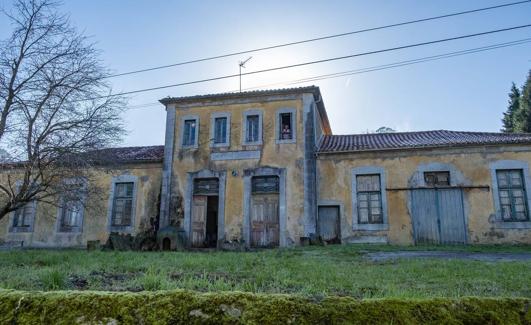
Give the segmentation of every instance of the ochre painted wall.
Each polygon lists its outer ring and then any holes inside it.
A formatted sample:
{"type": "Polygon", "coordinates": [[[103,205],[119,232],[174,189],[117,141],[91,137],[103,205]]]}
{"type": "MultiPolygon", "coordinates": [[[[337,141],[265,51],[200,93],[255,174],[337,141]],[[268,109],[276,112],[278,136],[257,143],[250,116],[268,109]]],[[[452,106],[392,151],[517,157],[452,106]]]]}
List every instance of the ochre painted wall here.
{"type": "MultiPolygon", "coordinates": [[[[225,240],[241,240],[243,224],[243,170],[248,169],[262,167],[286,168],[287,225],[288,241],[298,243],[303,233],[303,156],[304,158],[302,99],[299,97],[295,99],[255,102],[243,104],[234,104],[212,105],[204,102],[200,107],[176,107],[175,144],[173,160],[173,177],[172,191],[184,198],[187,186],[187,173],[203,170],[226,171],[225,234],[225,240]],[[256,146],[242,145],[242,127],[244,110],[262,110],[263,122],[263,144],[256,146]],[[210,148],[210,136],[211,114],[216,112],[231,113],[230,142],[230,147],[218,148],[210,148]],[[276,111],[282,108],[296,108],[296,143],[275,144],[275,129],[278,125],[276,111]],[[187,115],[198,115],[200,119],[199,136],[199,145],[197,149],[182,149],[181,129],[182,117],[187,115]],[[209,155],[213,152],[230,151],[239,151],[241,150],[258,150],[262,153],[259,159],[212,161],[209,155]]],[[[179,219],[179,224],[182,225],[183,221],[179,219]]]]}
{"type": "Polygon", "coordinates": [[[409,188],[411,180],[420,165],[434,163],[451,164],[461,175],[458,185],[477,186],[489,186],[489,189],[464,189],[465,216],[468,224],[468,241],[472,244],[525,243],[531,243],[531,229],[496,229],[489,220],[493,220],[495,211],[489,163],[501,160],[517,160],[531,163],[531,148],[505,146],[496,148],[486,147],[439,150],[417,150],[350,154],[320,155],[317,161],[318,169],[318,201],[337,201],[343,205],[341,220],[342,241],[354,240],[360,236],[387,236],[388,241],[393,244],[413,244],[413,236],[410,213],[408,205],[408,191],[387,191],[389,231],[352,231],[352,169],[356,167],[375,166],[385,168],[386,188],[409,188]]]}
{"type": "Polygon", "coordinates": [[[24,241],[24,246],[41,247],[78,247],[85,246],[87,241],[98,240],[103,244],[109,236],[108,211],[113,176],[124,175],[133,175],[138,176],[136,204],[135,230],[133,234],[140,232],[149,227],[150,218],[155,218],[158,212],[158,197],[160,190],[162,167],[160,163],[145,163],[141,164],[128,164],[112,170],[102,169],[96,169],[88,185],[92,190],[97,189],[96,193],[90,192],[86,202],[83,220],[83,233],[57,233],[57,217],[58,207],[45,203],[37,203],[33,233],[9,233],[9,224],[12,216],[7,216],[0,221],[0,240],[7,241],[24,241]]]}

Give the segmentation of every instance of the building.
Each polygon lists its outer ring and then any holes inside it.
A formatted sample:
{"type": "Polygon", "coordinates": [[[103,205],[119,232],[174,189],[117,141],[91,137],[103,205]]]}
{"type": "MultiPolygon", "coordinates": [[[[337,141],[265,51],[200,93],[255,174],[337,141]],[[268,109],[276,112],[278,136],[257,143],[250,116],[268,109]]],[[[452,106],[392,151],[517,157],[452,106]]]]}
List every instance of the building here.
{"type": "Polygon", "coordinates": [[[3,242],[23,242],[27,246],[83,246],[90,240],[105,241],[111,232],[138,234],[156,223],[164,240],[175,241],[177,231],[189,247],[223,247],[228,246],[269,247],[298,245],[317,234],[329,242],[353,243],[432,244],[461,243],[531,243],[530,198],[525,189],[530,188],[531,134],[516,134],[440,131],[346,135],[333,135],[319,88],[310,87],[161,99],[167,111],[165,146],[109,149],[119,163],[111,171],[102,167],[98,183],[106,200],[91,198],[99,208],[73,213],[42,203],[35,203],[0,221],[3,242]]]}

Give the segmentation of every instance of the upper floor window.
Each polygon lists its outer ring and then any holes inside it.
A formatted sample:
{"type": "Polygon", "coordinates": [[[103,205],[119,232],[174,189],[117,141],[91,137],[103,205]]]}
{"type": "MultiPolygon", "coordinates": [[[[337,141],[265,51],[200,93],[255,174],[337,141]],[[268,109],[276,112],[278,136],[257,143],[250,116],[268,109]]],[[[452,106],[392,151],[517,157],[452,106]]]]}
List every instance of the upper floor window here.
{"type": "Polygon", "coordinates": [[[496,174],[498,187],[498,192],[501,211],[501,216],[503,221],[525,221],[529,220],[529,217],[527,203],[527,196],[523,178],[523,173],[521,169],[509,169],[505,170],[496,170],[496,174]]]}
{"type": "Polygon", "coordinates": [[[371,175],[356,175],[356,192],[357,198],[358,220],[358,224],[383,224],[382,200],[381,183],[379,174],[373,174],[371,175]]]}
{"type": "Polygon", "coordinates": [[[282,108],[276,111],[277,121],[275,133],[276,139],[276,143],[294,143],[296,137],[295,112],[296,112],[294,108],[282,108]]]}
{"type": "Polygon", "coordinates": [[[450,186],[450,173],[447,171],[429,171],[431,172],[426,172],[424,173],[424,177],[425,183],[427,187],[448,186],[450,186]]]}
{"type": "Polygon", "coordinates": [[[214,119],[214,143],[217,144],[222,144],[227,142],[227,118],[225,117],[219,117],[214,119]]]}
{"type": "Polygon", "coordinates": [[[133,204],[134,182],[118,182],[114,184],[114,192],[112,212],[111,219],[112,226],[130,226],[132,222],[133,208],[134,208],[133,204]]]}
{"type": "Polygon", "coordinates": [[[185,121],[184,119],[183,134],[183,143],[182,141],[183,146],[191,146],[196,145],[197,120],[195,119],[186,119],[185,121]]]}
{"type": "Polygon", "coordinates": [[[258,142],[259,140],[259,115],[248,115],[246,118],[246,142],[258,142]]]}
{"type": "Polygon", "coordinates": [[[281,114],[280,115],[280,139],[278,140],[288,140],[293,138],[292,125],[292,114],[290,113],[283,113],[281,114]]]}
{"type": "Polygon", "coordinates": [[[231,114],[227,112],[211,112],[210,137],[210,147],[226,147],[230,145],[231,114]]]}

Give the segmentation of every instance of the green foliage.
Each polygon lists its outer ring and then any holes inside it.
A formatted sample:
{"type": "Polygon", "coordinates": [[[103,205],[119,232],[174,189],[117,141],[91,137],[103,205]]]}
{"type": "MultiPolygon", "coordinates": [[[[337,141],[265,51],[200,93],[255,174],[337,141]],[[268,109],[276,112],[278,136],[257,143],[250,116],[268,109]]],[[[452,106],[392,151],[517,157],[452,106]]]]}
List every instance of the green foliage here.
{"type": "Polygon", "coordinates": [[[42,285],[45,290],[62,290],[66,288],[67,278],[66,274],[60,270],[54,269],[46,269],[41,272],[39,278],[42,285]]]}
{"type": "Polygon", "coordinates": [[[422,300],[414,299],[379,299],[359,300],[347,297],[322,297],[318,299],[308,298],[295,295],[271,295],[240,293],[212,293],[204,294],[180,290],[175,291],[134,293],[58,292],[44,293],[38,292],[0,291],[0,324],[116,324],[237,324],[377,324],[524,324],[531,320],[530,299],[520,298],[495,299],[491,298],[433,299],[422,300]]]}
{"type": "Polygon", "coordinates": [[[366,252],[402,250],[444,250],[474,252],[530,252],[530,246],[472,246],[422,247],[401,247],[385,245],[329,245],[324,247],[302,247],[251,252],[89,252],[78,250],[29,250],[0,252],[0,288],[23,290],[56,290],[64,288],[77,290],[116,291],[150,291],[176,289],[184,289],[205,292],[241,291],[246,292],[296,294],[308,297],[347,296],[357,298],[423,298],[477,296],[531,297],[531,261],[495,262],[449,259],[428,259],[424,258],[376,261],[367,258],[366,252]]]}
{"type": "Polygon", "coordinates": [[[509,95],[509,99],[507,111],[503,113],[504,115],[502,119],[503,126],[502,131],[510,133],[517,132],[531,132],[531,70],[530,70],[526,81],[520,92],[513,82],[513,84],[509,95]]]}
{"type": "Polygon", "coordinates": [[[507,111],[503,113],[503,117],[502,121],[503,125],[502,132],[510,133],[514,132],[521,127],[516,119],[516,115],[519,109],[519,105],[520,93],[519,89],[516,86],[514,82],[512,84],[511,90],[509,94],[509,98],[507,111]],[[515,125],[517,123],[518,127],[515,125]]]}

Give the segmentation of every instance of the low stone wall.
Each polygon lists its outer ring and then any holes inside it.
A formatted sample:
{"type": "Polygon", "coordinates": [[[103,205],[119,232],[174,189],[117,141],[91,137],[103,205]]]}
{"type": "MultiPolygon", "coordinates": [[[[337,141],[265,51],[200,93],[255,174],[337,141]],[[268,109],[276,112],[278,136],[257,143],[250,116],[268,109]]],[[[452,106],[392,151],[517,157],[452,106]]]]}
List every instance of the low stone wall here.
{"type": "Polygon", "coordinates": [[[401,324],[531,324],[531,299],[521,298],[476,298],[419,300],[395,299],[357,300],[345,297],[307,298],[285,295],[262,295],[235,292],[229,293],[199,293],[187,291],[176,291],[129,293],[83,292],[68,291],[60,292],[29,292],[0,290],[0,324],[192,324],[196,323],[225,324],[372,324],[380,323],[401,324]]]}

